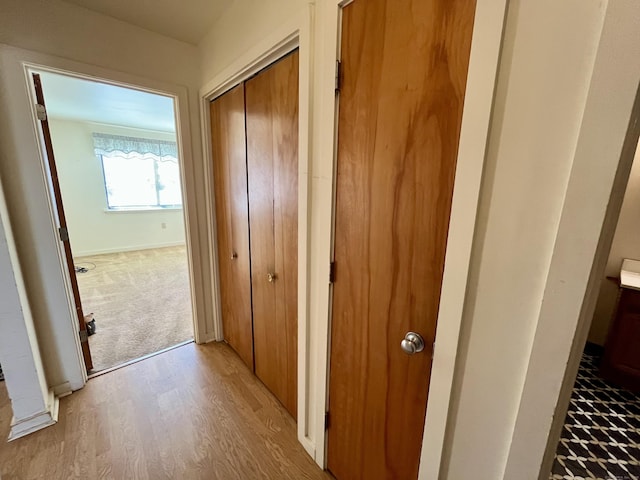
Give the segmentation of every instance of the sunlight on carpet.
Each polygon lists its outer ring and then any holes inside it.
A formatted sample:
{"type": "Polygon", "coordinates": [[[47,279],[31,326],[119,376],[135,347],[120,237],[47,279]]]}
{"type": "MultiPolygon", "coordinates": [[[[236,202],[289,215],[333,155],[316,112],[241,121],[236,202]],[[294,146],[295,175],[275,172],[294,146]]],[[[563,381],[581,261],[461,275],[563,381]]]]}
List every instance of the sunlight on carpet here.
{"type": "Polygon", "coordinates": [[[186,247],[178,246],[75,258],[76,267],[86,267],[88,271],[77,275],[84,314],[94,313],[97,330],[89,339],[95,371],[111,367],[169,347],[193,338],[193,332],[186,247]]]}

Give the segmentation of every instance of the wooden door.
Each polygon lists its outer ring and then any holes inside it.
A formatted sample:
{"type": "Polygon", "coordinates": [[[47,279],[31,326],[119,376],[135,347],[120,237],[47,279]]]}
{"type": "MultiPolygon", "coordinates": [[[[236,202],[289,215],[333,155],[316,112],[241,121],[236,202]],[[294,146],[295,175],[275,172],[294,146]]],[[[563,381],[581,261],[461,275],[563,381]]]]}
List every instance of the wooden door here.
{"type": "Polygon", "coordinates": [[[48,165],[50,186],[54,194],[55,211],[57,218],[60,237],[63,244],[66,262],[66,266],[68,270],[79,327],[83,357],[87,371],[91,370],[93,366],[87,332],[77,280],[71,247],[69,240],[66,219],[64,211],[50,131],[46,111],[44,95],[40,75],[34,73],[32,75],[36,96],[38,112],[42,133],[42,139],[44,143],[44,151],[48,165]]]}
{"type": "Polygon", "coordinates": [[[332,312],[329,401],[328,468],[339,480],[416,479],[418,471],[446,244],[475,4],[473,0],[355,0],[344,8],[341,45],[342,75],[339,97],[339,111],[335,239],[335,277],[332,312]],[[408,356],[399,345],[410,331],[420,334],[426,346],[422,352],[408,356]]]}
{"type": "Polygon", "coordinates": [[[210,103],[210,107],[217,232],[218,260],[219,270],[222,320],[225,341],[230,344],[248,366],[253,370],[253,346],[248,211],[245,123],[244,85],[241,84],[210,103]]]}
{"type": "Polygon", "coordinates": [[[249,205],[254,334],[255,373],[276,396],[295,419],[297,412],[297,277],[298,127],[298,55],[297,50],[246,82],[247,161],[248,165],[249,205]]]}

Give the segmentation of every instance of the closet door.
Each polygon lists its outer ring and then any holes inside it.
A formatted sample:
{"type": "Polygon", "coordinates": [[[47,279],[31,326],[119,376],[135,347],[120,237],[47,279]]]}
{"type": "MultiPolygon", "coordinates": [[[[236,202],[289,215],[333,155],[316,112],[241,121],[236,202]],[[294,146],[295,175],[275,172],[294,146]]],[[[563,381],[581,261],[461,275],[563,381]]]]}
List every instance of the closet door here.
{"type": "Polygon", "coordinates": [[[225,341],[233,347],[247,365],[253,370],[253,353],[250,266],[245,126],[244,83],[212,101],[210,106],[213,154],[218,256],[222,318],[225,341]]]}
{"type": "Polygon", "coordinates": [[[250,217],[254,337],[255,373],[278,398],[295,419],[297,411],[297,282],[298,122],[298,55],[297,50],[246,82],[247,153],[250,217]]]}

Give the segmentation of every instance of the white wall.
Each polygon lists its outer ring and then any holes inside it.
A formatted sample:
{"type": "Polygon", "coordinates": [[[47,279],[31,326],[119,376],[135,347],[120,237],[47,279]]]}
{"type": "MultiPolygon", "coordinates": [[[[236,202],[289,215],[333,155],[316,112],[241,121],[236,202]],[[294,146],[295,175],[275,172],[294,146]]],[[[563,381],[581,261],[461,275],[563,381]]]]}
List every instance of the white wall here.
{"type": "MultiPolygon", "coordinates": [[[[605,276],[619,277],[621,266],[624,258],[640,260],[640,150],[636,154],[629,179],[613,241],[605,270],[605,276]]],[[[616,282],[604,279],[601,286],[588,340],[599,345],[604,345],[614,313],[618,294],[618,287],[616,282]]]]}
{"type": "Polygon", "coordinates": [[[84,386],[84,374],[78,362],[76,341],[68,331],[73,321],[67,288],[67,275],[60,265],[60,252],[51,215],[50,202],[44,178],[37,137],[33,125],[31,103],[23,65],[25,61],[105,78],[117,77],[121,82],[145,86],[159,91],[174,92],[181,97],[179,133],[183,140],[184,160],[187,167],[187,214],[193,218],[188,235],[198,260],[192,262],[197,299],[195,316],[200,320],[207,317],[212,307],[206,305],[209,277],[206,271],[208,263],[208,232],[198,226],[206,223],[206,209],[202,204],[205,200],[202,165],[197,95],[199,80],[198,50],[194,47],[150,32],[100,14],[56,0],[44,2],[33,0],[3,0],[0,4],[0,114],[4,120],[0,133],[0,173],[6,194],[21,265],[38,335],[45,340],[40,344],[48,384],[59,392],[84,386]]]}
{"type": "Polygon", "coordinates": [[[483,183],[459,353],[449,445],[445,452],[446,478],[502,479],[526,373],[527,363],[541,303],[584,107],[603,17],[603,2],[599,0],[533,1],[512,0],[509,7],[483,183]]]}
{"type": "Polygon", "coordinates": [[[235,0],[205,36],[198,46],[200,51],[202,79],[204,85],[233,62],[243,53],[249,50],[272,33],[280,26],[288,23],[293,19],[299,16],[307,7],[309,2],[305,0],[235,0]]]}
{"type": "Polygon", "coordinates": [[[562,212],[533,343],[529,357],[526,377],[510,448],[505,478],[535,478],[547,480],[551,467],[580,362],[599,286],[604,272],[634,155],[640,133],[640,99],[637,95],[640,78],[640,45],[637,41],[640,30],[640,4],[635,0],[618,0],[604,4],[606,11],[567,189],[563,201],[562,212]]]}
{"type": "Polygon", "coordinates": [[[99,13],[58,0],[39,1],[35,0],[3,0],[0,4],[0,16],[2,23],[0,30],[0,43],[67,58],[93,65],[100,65],[139,75],[193,87],[197,86],[199,69],[197,48],[189,44],[177,41],[99,13]]]}
{"type": "Polygon", "coordinates": [[[185,235],[182,209],[145,211],[108,211],[102,171],[100,163],[94,152],[92,133],[103,133],[171,141],[177,140],[174,133],[151,131],[50,118],[49,122],[73,254],[77,257],[87,255],[159,247],[185,243],[185,235]]]}
{"type": "Polygon", "coordinates": [[[53,420],[50,409],[48,389],[33,320],[29,306],[26,300],[26,291],[16,252],[3,190],[0,184],[0,273],[0,290],[2,297],[0,304],[0,329],[3,333],[0,337],[0,359],[9,397],[12,403],[13,415],[10,438],[16,438],[36,427],[51,424],[53,420]]]}

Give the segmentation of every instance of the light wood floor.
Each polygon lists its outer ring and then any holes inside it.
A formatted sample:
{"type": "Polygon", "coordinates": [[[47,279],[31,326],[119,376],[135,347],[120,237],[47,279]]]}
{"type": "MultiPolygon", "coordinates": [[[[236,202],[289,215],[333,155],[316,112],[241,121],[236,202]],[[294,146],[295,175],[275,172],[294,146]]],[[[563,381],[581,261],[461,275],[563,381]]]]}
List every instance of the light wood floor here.
{"type": "MultiPolygon", "coordinates": [[[[332,479],[312,461],[297,441],[295,423],[280,404],[252,374],[229,347],[223,344],[194,345],[189,344],[90,380],[85,388],[60,400],[60,421],[56,425],[10,443],[0,442],[0,471],[2,480],[23,479],[208,479],[232,480],[273,479],[332,479]]],[[[4,385],[0,389],[0,435],[7,438],[10,416],[4,385]]]]}

